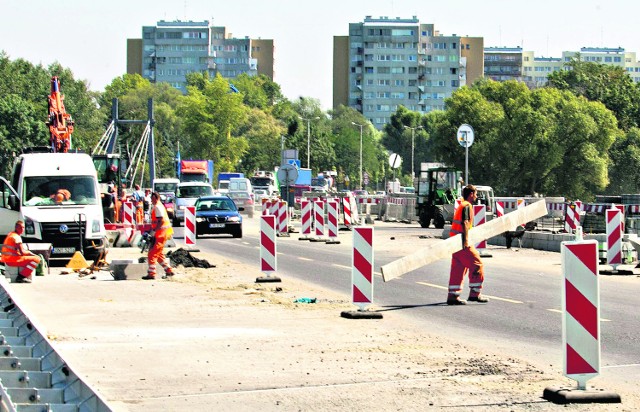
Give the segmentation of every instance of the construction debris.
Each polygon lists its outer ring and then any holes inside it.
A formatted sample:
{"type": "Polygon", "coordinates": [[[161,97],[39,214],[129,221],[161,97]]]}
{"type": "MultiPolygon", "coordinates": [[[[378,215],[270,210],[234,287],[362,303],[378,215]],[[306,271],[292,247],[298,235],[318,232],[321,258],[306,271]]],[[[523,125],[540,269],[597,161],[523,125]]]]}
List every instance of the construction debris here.
{"type": "Polygon", "coordinates": [[[188,267],[207,268],[213,268],[217,266],[211,264],[206,260],[197,258],[192,256],[190,252],[182,248],[180,248],[173,251],[169,251],[166,255],[171,261],[174,266],[181,265],[186,268],[188,267]]]}

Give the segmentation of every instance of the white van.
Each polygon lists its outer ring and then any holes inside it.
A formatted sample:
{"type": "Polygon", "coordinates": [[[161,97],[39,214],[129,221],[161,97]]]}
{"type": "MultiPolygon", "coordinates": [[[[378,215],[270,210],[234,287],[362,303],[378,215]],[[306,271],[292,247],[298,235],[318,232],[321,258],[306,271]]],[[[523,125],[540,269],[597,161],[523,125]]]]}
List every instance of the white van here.
{"type": "Polygon", "coordinates": [[[202,196],[209,196],[214,194],[211,184],[203,182],[197,182],[183,182],[178,185],[176,195],[175,214],[173,220],[173,226],[180,226],[180,223],[184,221],[185,209],[188,206],[193,206],[198,198],[202,196]]]}
{"type": "Polygon", "coordinates": [[[25,232],[22,237],[25,243],[51,243],[53,247],[51,260],[69,260],[76,251],[82,251],[86,260],[95,260],[105,249],[107,245],[102,206],[96,170],[91,157],[84,153],[26,153],[18,156],[14,164],[11,183],[19,198],[20,212],[25,221],[25,232]]]}
{"type": "Polygon", "coordinates": [[[156,178],[153,182],[153,192],[164,193],[171,193],[175,195],[177,191],[177,188],[180,182],[180,180],[176,178],[156,178]]]}
{"type": "Polygon", "coordinates": [[[250,179],[246,178],[234,178],[229,179],[229,185],[228,196],[234,200],[234,202],[240,211],[246,211],[249,217],[253,217],[255,201],[254,200],[254,195],[252,185],[250,179]]]}

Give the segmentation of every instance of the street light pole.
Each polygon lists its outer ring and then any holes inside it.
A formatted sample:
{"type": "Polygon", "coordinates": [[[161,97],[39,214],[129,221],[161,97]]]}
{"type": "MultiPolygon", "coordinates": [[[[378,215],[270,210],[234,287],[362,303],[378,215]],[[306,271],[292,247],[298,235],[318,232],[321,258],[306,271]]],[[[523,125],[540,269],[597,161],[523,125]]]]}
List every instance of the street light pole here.
{"type": "Polygon", "coordinates": [[[415,180],[414,165],[415,165],[414,158],[415,138],[415,130],[417,129],[421,129],[422,127],[423,126],[411,127],[405,125],[404,128],[409,129],[411,129],[412,133],[411,154],[411,172],[412,182],[414,178],[415,180]]]}
{"type": "Polygon", "coordinates": [[[304,118],[300,116],[298,116],[300,119],[307,122],[307,135],[308,139],[307,144],[307,168],[310,169],[310,121],[312,120],[316,120],[320,119],[320,117],[308,118],[304,118]]]}
{"type": "Polygon", "coordinates": [[[360,189],[363,189],[363,163],[362,159],[363,145],[363,125],[352,122],[352,124],[359,127],[360,129],[360,153],[359,174],[359,181],[360,189]]]}

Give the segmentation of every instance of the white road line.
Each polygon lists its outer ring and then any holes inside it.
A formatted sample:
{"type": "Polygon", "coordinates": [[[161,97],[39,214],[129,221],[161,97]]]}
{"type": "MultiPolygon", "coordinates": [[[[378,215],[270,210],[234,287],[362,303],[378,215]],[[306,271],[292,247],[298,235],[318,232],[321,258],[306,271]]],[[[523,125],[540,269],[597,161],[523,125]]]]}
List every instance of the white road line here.
{"type": "Polygon", "coordinates": [[[309,261],[313,261],[313,259],[302,257],[298,257],[299,260],[309,261]]]}
{"type": "Polygon", "coordinates": [[[350,266],[336,264],[332,264],[332,266],[348,269],[352,269],[352,267],[350,266]]]}
{"type": "MultiPolygon", "coordinates": [[[[522,304],[525,302],[510,299],[493,296],[489,295],[482,295],[485,296],[485,297],[496,300],[517,304],[522,304]]],[[[447,290],[449,288],[441,285],[437,285],[424,282],[417,282],[417,283],[422,285],[440,289],[447,290]]]]}

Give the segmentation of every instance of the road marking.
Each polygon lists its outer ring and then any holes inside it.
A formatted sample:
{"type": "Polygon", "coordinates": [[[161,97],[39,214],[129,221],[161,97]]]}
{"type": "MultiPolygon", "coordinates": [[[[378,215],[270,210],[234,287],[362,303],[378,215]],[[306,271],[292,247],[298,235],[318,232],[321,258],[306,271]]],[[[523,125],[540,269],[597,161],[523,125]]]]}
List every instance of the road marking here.
{"type": "MultiPolygon", "coordinates": [[[[562,310],[556,309],[547,309],[548,311],[562,314],[563,312],[562,310]]],[[[600,321],[603,322],[611,322],[611,320],[604,318],[600,318],[600,321]]]]}
{"type": "Polygon", "coordinates": [[[332,266],[348,269],[352,269],[352,267],[350,266],[341,265],[337,264],[332,264],[332,266]]]}
{"type": "MultiPolygon", "coordinates": [[[[496,300],[517,304],[522,304],[525,302],[515,300],[488,295],[482,295],[485,296],[485,297],[496,300]]],[[[445,287],[441,285],[432,284],[424,282],[417,282],[417,283],[422,285],[440,289],[447,290],[448,290],[448,287],[445,287]]]]}
{"type": "Polygon", "coordinates": [[[302,257],[298,257],[299,260],[309,261],[313,261],[313,259],[302,257]]]}

